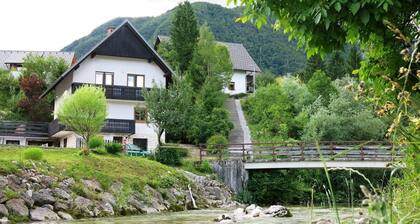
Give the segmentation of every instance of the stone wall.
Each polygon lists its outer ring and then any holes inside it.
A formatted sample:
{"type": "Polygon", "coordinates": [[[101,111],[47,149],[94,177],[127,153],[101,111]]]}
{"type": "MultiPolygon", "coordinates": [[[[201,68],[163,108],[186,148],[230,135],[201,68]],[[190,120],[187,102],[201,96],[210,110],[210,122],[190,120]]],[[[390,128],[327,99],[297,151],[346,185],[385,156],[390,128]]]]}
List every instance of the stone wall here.
{"type": "Polygon", "coordinates": [[[244,169],[244,165],[242,161],[240,160],[232,160],[228,161],[211,161],[213,170],[224,183],[226,185],[232,189],[235,193],[238,193],[242,191],[246,185],[246,184],[248,180],[248,172],[244,169]]]}

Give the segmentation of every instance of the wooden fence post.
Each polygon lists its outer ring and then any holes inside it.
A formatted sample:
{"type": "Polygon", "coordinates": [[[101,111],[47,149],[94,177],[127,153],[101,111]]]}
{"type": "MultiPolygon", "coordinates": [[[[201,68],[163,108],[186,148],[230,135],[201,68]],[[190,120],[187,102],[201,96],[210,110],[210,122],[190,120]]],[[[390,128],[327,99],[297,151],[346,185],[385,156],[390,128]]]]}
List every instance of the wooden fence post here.
{"type": "Polygon", "coordinates": [[[305,160],[304,155],[304,145],[301,141],[300,146],[301,153],[300,151],[301,154],[300,161],[304,161],[305,160]]]}
{"type": "Polygon", "coordinates": [[[276,160],[276,155],[275,148],[275,144],[273,144],[272,149],[272,154],[274,163],[276,160]]]}
{"type": "Polygon", "coordinates": [[[245,152],[245,144],[242,144],[242,156],[243,158],[242,159],[244,163],[246,161],[245,152]]]}
{"type": "Polygon", "coordinates": [[[361,158],[362,162],[364,159],[364,151],[363,146],[360,146],[360,150],[361,158]]]}

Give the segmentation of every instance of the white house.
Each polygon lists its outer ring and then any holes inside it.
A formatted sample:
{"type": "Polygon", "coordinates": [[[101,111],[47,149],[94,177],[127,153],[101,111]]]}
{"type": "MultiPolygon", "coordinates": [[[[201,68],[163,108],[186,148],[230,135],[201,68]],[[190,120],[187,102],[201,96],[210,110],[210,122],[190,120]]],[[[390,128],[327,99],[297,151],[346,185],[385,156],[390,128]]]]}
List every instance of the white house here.
{"type": "MultiPolygon", "coordinates": [[[[101,134],[106,141],[122,142],[126,138],[128,142],[150,150],[157,146],[158,140],[153,126],[146,123],[147,110],[144,103],[143,92],[155,83],[159,86],[165,87],[171,80],[172,70],[157,53],[135,29],[130,22],[126,21],[115,29],[109,28],[105,38],[65,72],[43,95],[44,96],[51,91],[55,91],[54,114],[58,111],[65,97],[73,93],[80,87],[87,84],[103,86],[107,100],[107,118],[101,134]]],[[[58,138],[61,147],[79,147],[81,143],[81,138],[71,130],[67,130],[56,118],[49,126],[50,137],[58,138]]]]}
{"type": "MultiPolygon", "coordinates": [[[[224,92],[230,95],[242,94],[253,93],[255,88],[255,78],[257,74],[261,72],[259,67],[250,55],[245,47],[241,43],[219,42],[217,43],[224,45],[228,50],[231,62],[233,66],[233,74],[230,83],[224,88],[224,92]]],[[[158,35],[155,42],[155,49],[157,49],[160,42],[164,41],[168,41],[171,37],[160,35],[158,35]]]]}

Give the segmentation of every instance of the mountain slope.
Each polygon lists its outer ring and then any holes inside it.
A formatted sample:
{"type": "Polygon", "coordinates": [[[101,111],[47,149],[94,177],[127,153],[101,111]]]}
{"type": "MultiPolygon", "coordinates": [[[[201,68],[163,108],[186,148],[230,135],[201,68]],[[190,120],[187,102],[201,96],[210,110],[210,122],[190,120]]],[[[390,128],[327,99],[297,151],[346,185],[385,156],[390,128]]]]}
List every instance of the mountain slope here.
{"type": "MultiPolygon", "coordinates": [[[[251,55],[263,70],[270,70],[277,74],[284,74],[301,70],[306,62],[306,58],[304,52],[296,49],[295,43],[287,41],[287,36],[280,32],[275,32],[268,25],[259,30],[250,24],[235,23],[235,19],[241,15],[241,7],[230,9],[214,4],[199,2],[192,4],[200,24],[208,23],[217,40],[221,41],[242,43],[247,48],[251,55]]],[[[67,51],[75,51],[78,57],[84,54],[105,36],[105,30],[110,26],[117,26],[126,19],[129,19],[142,35],[153,45],[154,39],[158,34],[165,35],[169,34],[171,19],[174,11],[173,9],[161,15],[156,17],[121,18],[117,18],[107,22],[96,28],[88,35],[75,41],[63,49],[67,51]]]]}

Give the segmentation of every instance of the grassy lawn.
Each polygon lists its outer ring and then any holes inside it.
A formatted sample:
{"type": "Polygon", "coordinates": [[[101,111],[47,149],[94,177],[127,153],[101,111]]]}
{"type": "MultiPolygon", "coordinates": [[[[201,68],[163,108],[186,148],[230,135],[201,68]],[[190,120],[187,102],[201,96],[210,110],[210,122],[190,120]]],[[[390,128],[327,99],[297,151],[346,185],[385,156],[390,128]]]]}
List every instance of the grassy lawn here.
{"type": "Polygon", "coordinates": [[[67,177],[72,177],[77,180],[84,179],[95,179],[101,183],[102,187],[106,189],[115,181],[120,181],[140,189],[147,184],[156,188],[166,188],[175,185],[184,186],[188,183],[183,175],[173,168],[145,158],[135,157],[129,157],[122,155],[96,155],[92,153],[88,156],[80,156],[77,149],[44,149],[42,161],[32,162],[23,158],[23,153],[26,148],[13,146],[2,146],[0,149],[0,174],[14,173],[17,169],[23,167],[33,167],[34,163],[39,172],[58,177],[60,179],[67,177]]]}

